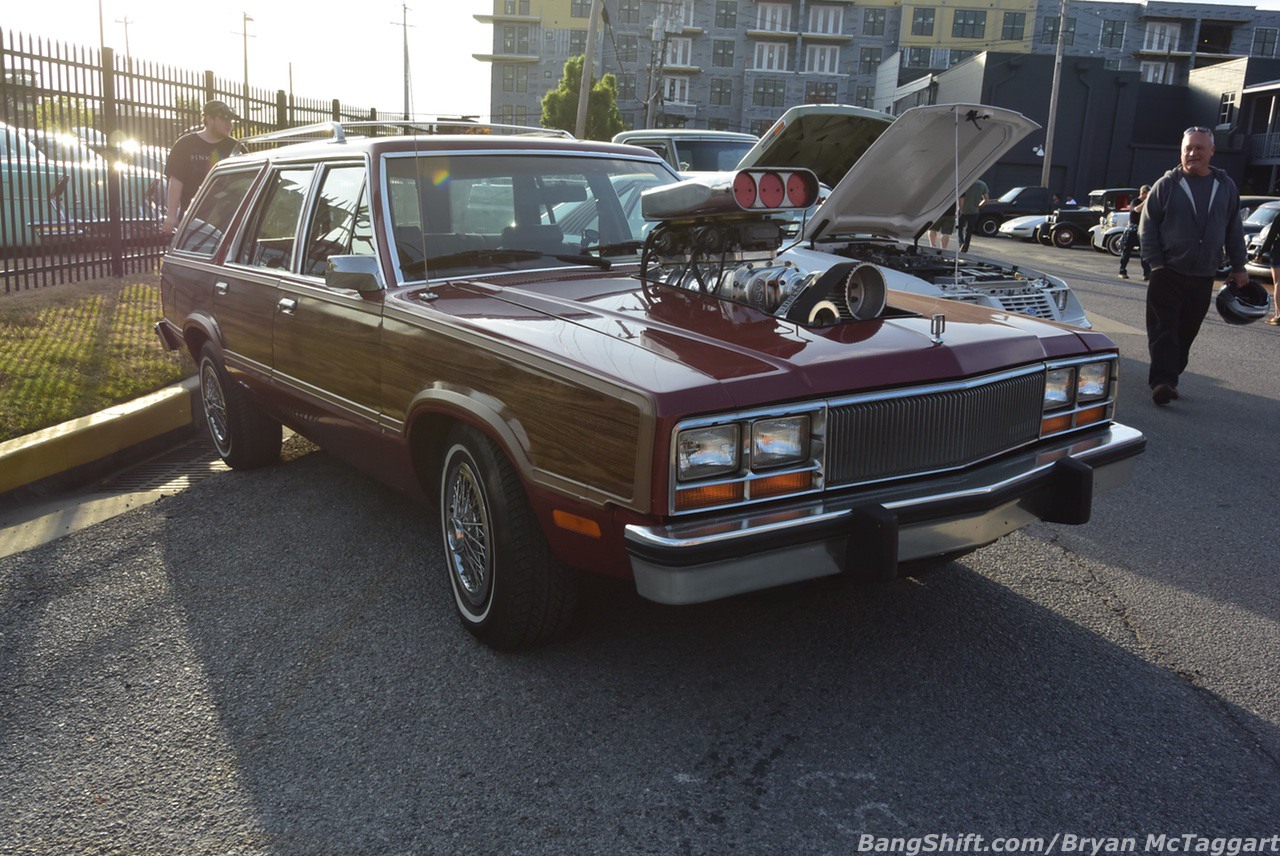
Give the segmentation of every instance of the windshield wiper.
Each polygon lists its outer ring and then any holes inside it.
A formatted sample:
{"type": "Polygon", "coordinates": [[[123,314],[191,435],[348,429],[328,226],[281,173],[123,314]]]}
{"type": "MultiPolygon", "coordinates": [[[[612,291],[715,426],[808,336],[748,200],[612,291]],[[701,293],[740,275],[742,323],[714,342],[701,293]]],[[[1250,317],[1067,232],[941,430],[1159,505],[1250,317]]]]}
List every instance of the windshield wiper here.
{"type": "Polygon", "coordinates": [[[584,247],[582,252],[595,252],[602,256],[614,254],[623,254],[637,252],[643,249],[645,241],[633,240],[624,241],[599,245],[584,247]]]}
{"type": "Polygon", "coordinates": [[[544,258],[550,258],[570,263],[590,265],[607,271],[612,266],[611,262],[594,256],[582,254],[558,254],[534,250],[518,249],[488,248],[486,249],[471,249],[443,255],[429,257],[424,261],[415,261],[403,266],[404,272],[408,274],[419,273],[429,267],[435,270],[445,267],[464,265],[470,262],[497,262],[532,260],[544,258]]]}

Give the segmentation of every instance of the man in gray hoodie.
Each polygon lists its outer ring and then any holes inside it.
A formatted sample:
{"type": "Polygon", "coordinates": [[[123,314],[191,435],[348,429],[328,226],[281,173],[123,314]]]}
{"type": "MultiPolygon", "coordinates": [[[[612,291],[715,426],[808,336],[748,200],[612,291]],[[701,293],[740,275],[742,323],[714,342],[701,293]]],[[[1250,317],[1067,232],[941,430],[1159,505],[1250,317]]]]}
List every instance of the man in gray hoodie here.
{"type": "Polygon", "coordinates": [[[1209,165],[1215,150],[1213,132],[1205,127],[1191,127],[1183,133],[1180,165],[1156,181],[1144,205],[1139,230],[1142,259],[1152,270],[1147,290],[1146,321],[1150,358],[1149,383],[1155,403],[1162,406],[1179,397],[1177,383],[1188,362],[1190,350],[1212,300],[1213,280],[1220,266],[1224,247],[1231,266],[1231,278],[1241,286],[1249,280],[1245,270],[1246,254],[1237,187],[1224,171],[1209,165]]]}

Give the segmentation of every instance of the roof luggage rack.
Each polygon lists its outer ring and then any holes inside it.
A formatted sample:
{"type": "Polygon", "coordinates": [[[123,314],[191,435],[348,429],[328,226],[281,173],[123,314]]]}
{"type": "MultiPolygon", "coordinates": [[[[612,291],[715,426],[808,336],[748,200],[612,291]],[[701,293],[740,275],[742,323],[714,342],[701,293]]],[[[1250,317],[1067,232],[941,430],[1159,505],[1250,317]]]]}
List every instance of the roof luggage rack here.
{"type": "Polygon", "coordinates": [[[557,129],[496,123],[483,123],[462,119],[439,118],[431,120],[395,120],[327,121],[247,137],[239,141],[241,149],[272,147],[291,143],[328,141],[336,143],[345,143],[349,137],[371,137],[462,134],[471,135],[538,136],[575,139],[569,132],[557,129]]]}

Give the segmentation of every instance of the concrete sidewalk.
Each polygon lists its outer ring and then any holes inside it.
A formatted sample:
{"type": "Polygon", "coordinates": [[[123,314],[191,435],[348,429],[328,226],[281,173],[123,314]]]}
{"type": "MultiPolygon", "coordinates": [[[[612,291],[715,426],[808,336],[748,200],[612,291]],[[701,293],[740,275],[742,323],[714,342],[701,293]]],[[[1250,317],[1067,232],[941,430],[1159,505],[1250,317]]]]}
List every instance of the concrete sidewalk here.
{"type": "Polygon", "coordinates": [[[198,380],[193,376],[182,382],[126,403],[29,434],[0,444],[0,505],[19,503],[92,482],[114,470],[153,455],[190,435],[196,425],[198,380]]]}

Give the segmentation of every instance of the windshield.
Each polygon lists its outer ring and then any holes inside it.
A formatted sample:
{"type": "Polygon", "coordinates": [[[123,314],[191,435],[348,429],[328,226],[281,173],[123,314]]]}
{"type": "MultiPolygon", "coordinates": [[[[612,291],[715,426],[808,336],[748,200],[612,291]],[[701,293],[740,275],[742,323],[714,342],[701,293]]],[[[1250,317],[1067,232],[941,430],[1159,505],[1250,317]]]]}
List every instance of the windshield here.
{"type": "Polygon", "coordinates": [[[1005,202],[1013,202],[1024,188],[1020,187],[1011,188],[1011,189],[1001,196],[999,197],[998,201],[1005,202]]]}
{"type": "Polygon", "coordinates": [[[741,160],[754,145],[754,141],[744,140],[675,140],[681,171],[726,171],[734,169],[741,160]]]}
{"type": "Polygon", "coordinates": [[[1263,205],[1256,209],[1244,222],[1259,226],[1264,226],[1272,222],[1280,212],[1280,206],[1263,205]]]}
{"type": "Polygon", "coordinates": [[[38,148],[49,158],[54,160],[75,162],[84,161],[96,162],[102,159],[92,151],[84,141],[70,134],[43,133],[36,136],[33,141],[38,148]]]}
{"type": "Polygon", "coordinates": [[[641,217],[640,197],[643,190],[678,180],[664,164],[617,158],[564,155],[514,155],[505,153],[452,156],[388,156],[386,168],[391,228],[402,280],[419,279],[425,269],[428,276],[454,276],[481,270],[512,270],[580,264],[578,257],[594,248],[608,248],[615,261],[639,254],[632,242],[643,241],[652,225],[641,217]]]}

